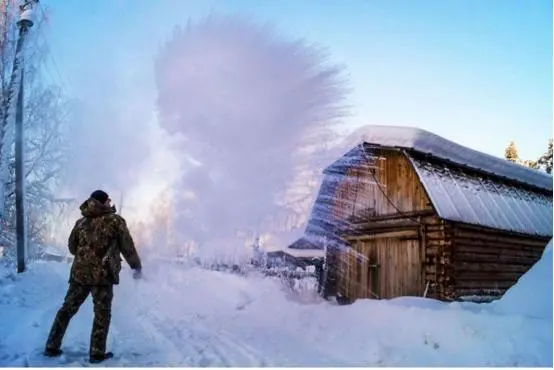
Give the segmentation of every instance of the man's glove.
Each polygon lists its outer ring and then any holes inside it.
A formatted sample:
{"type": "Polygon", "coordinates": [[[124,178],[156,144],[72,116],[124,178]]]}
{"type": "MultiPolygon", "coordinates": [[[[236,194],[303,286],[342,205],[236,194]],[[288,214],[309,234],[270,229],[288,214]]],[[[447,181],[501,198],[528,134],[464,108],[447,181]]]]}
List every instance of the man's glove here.
{"type": "Polygon", "coordinates": [[[136,269],[135,269],[133,273],[133,278],[136,279],[140,279],[142,276],[142,269],[140,268],[136,269]]]}

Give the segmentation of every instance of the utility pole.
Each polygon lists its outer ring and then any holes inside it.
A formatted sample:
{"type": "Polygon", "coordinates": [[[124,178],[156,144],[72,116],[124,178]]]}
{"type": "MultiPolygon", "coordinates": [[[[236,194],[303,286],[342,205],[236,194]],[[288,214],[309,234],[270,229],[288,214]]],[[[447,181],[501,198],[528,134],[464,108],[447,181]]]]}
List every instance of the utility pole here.
{"type": "Polygon", "coordinates": [[[33,26],[33,8],[38,2],[38,0],[26,0],[20,7],[21,12],[19,21],[17,23],[19,30],[19,35],[16,47],[16,60],[14,60],[14,71],[19,64],[20,72],[20,81],[15,118],[15,192],[16,214],[17,265],[17,272],[21,273],[25,271],[25,256],[27,248],[27,235],[25,206],[24,165],[24,139],[23,124],[24,92],[24,54],[21,50],[29,28],[33,26]]]}

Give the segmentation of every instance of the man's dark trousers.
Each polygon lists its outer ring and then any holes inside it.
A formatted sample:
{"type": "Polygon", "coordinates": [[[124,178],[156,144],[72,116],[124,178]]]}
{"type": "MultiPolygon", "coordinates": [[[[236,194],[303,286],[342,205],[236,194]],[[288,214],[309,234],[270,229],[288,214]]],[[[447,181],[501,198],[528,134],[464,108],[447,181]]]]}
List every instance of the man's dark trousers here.
{"type": "Polygon", "coordinates": [[[113,298],[113,285],[104,285],[100,286],[82,285],[71,281],[63,304],[58,312],[54,321],[47,340],[46,348],[55,350],[60,349],[64,335],[71,319],[77,312],[90,293],[92,296],[94,307],[94,318],[90,343],[90,357],[103,356],[106,351],[106,345],[111,317],[111,306],[113,298]]]}

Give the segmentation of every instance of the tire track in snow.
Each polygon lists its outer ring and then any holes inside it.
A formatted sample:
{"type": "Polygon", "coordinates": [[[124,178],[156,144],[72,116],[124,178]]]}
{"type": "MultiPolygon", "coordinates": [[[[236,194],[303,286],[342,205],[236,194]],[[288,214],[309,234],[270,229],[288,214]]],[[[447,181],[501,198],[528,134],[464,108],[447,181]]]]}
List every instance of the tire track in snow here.
{"type": "MultiPolygon", "coordinates": [[[[251,366],[255,367],[268,366],[268,361],[261,356],[258,352],[229,333],[223,330],[215,330],[201,322],[202,318],[199,314],[180,315],[176,312],[165,312],[159,304],[150,306],[146,306],[140,302],[128,303],[136,308],[136,315],[153,326],[158,333],[173,343],[173,347],[179,349],[189,364],[192,362],[192,366],[230,367],[241,366],[251,366]]],[[[144,281],[142,294],[156,292],[156,296],[150,298],[149,303],[156,302],[167,303],[167,297],[183,295],[183,292],[165,285],[150,286],[148,282],[144,281]],[[159,297],[164,297],[164,299],[155,299],[159,297]]]]}
{"type": "MultiPolygon", "coordinates": [[[[165,366],[170,365],[203,366],[232,366],[225,356],[221,354],[210,345],[210,340],[199,333],[189,329],[193,324],[189,321],[183,320],[177,317],[160,315],[160,306],[151,303],[156,301],[156,297],[152,297],[151,292],[156,291],[159,295],[164,295],[159,286],[154,289],[148,286],[149,300],[145,303],[137,298],[146,295],[147,291],[139,292],[133,291],[128,293],[128,285],[122,293],[121,299],[125,301],[124,312],[118,322],[127,322],[128,330],[136,337],[136,322],[151,336],[149,342],[164,344],[160,348],[169,348],[172,356],[168,357],[161,350],[157,361],[150,361],[165,366]],[[133,322],[128,321],[132,316],[133,322]]],[[[144,280],[141,285],[142,291],[147,284],[144,280]]],[[[119,333],[123,324],[116,324],[119,333]]],[[[171,297],[167,293],[164,297],[171,297]]],[[[121,341],[129,345],[128,341],[121,341]]]]}
{"type": "Polygon", "coordinates": [[[211,346],[206,343],[206,339],[194,332],[188,329],[190,326],[188,322],[183,322],[177,321],[173,318],[169,320],[153,313],[143,313],[143,316],[148,317],[148,321],[167,339],[172,342],[175,347],[180,349],[181,353],[189,363],[193,366],[211,367],[216,366],[230,366],[226,359],[217,352],[212,350],[211,346]]]}
{"type": "Polygon", "coordinates": [[[189,366],[190,362],[186,358],[178,347],[153,325],[142,317],[126,312],[117,312],[114,316],[111,330],[112,334],[111,349],[119,359],[118,363],[122,365],[126,363],[130,365],[153,366],[171,366],[182,365],[189,366]]]}
{"type": "Polygon", "coordinates": [[[149,310],[141,309],[140,316],[145,318],[160,334],[173,343],[174,348],[180,348],[181,352],[192,366],[211,367],[225,367],[248,366],[257,367],[268,366],[267,362],[252,348],[233,337],[228,333],[221,330],[213,330],[198,322],[199,317],[178,318],[161,316],[156,309],[149,310]]]}

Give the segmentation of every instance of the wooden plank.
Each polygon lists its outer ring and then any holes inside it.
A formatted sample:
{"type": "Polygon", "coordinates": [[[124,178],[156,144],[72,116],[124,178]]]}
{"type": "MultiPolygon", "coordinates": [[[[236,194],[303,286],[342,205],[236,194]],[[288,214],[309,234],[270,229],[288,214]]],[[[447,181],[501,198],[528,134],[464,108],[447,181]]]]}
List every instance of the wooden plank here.
{"type": "Polygon", "coordinates": [[[429,235],[427,232],[426,237],[426,245],[429,247],[442,247],[451,245],[451,241],[444,238],[436,239],[431,239],[430,240],[429,235]]]}
{"type": "Polygon", "coordinates": [[[478,296],[483,295],[498,296],[498,297],[503,295],[507,289],[497,288],[499,289],[489,288],[472,288],[468,289],[456,289],[455,292],[456,297],[469,296],[474,296],[472,295],[478,296]]]}
{"type": "Polygon", "coordinates": [[[393,231],[389,231],[377,232],[373,234],[368,234],[356,236],[346,236],[345,238],[348,242],[353,241],[358,241],[378,239],[385,238],[418,238],[418,230],[411,230],[393,231]]]}
{"type": "Polygon", "coordinates": [[[503,247],[508,249],[512,249],[514,248],[519,249],[524,248],[536,250],[543,250],[547,243],[543,243],[532,239],[526,241],[512,240],[507,241],[505,240],[501,240],[487,239],[483,238],[478,235],[468,236],[461,236],[458,235],[454,236],[455,240],[462,244],[478,246],[491,247],[489,246],[498,247],[503,247]]]}
{"type": "Polygon", "coordinates": [[[344,286],[344,279],[343,275],[344,271],[343,256],[344,253],[337,253],[335,256],[337,265],[337,269],[335,271],[336,284],[337,288],[337,293],[343,294],[345,293],[344,286]]]}
{"type": "Polygon", "coordinates": [[[480,255],[481,254],[498,254],[507,255],[515,257],[534,258],[538,258],[542,255],[542,251],[536,250],[526,250],[510,248],[506,249],[507,248],[498,247],[494,248],[472,245],[462,244],[456,243],[456,253],[468,253],[480,255]]]}
{"type": "Polygon", "coordinates": [[[429,226],[442,227],[440,228],[444,227],[444,223],[442,219],[441,219],[437,216],[434,216],[430,217],[423,217],[421,222],[429,226]]]}
{"type": "Polygon", "coordinates": [[[521,245],[541,247],[545,247],[549,239],[529,237],[528,238],[520,237],[510,236],[504,232],[497,231],[496,233],[490,232],[479,232],[473,229],[459,227],[455,227],[454,237],[457,239],[466,239],[484,242],[490,242],[505,243],[511,245],[521,245]]]}
{"type": "MultiPolygon", "coordinates": [[[[391,298],[400,295],[398,284],[403,280],[405,270],[403,269],[400,270],[396,268],[397,261],[396,258],[396,252],[399,246],[400,242],[399,240],[394,240],[386,239],[384,248],[383,253],[387,259],[385,262],[387,266],[387,270],[388,278],[386,282],[388,286],[387,287],[387,298],[391,298]]],[[[404,257],[402,263],[405,264],[404,257]]]]}
{"type": "Polygon", "coordinates": [[[427,231],[426,235],[428,240],[431,241],[444,241],[445,239],[445,235],[444,231],[427,231]]]}
{"type": "Polygon", "coordinates": [[[412,220],[405,218],[407,219],[401,219],[389,222],[377,223],[374,222],[370,223],[359,224],[355,226],[350,227],[344,234],[348,234],[350,232],[354,233],[355,232],[359,233],[362,232],[383,232],[392,230],[396,230],[418,228],[420,224],[412,220]]]}
{"type": "Polygon", "coordinates": [[[350,251],[350,267],[351,271],[350,278],[350,287],[352,292],[351,293],[350,297],[353,299],[357,299],[359,296],[358,278],[357,276],[358,268],[358,264],[357,251],[354,249],[350,251]]]}
{"type": "Polygon", "coordinates": [[[475,225],[460,223],[456,223],[456,227],[460,232],[465,233],[471,233],[479,235],[488,236],[494,238],[499,237],[503,238],[507,240],[519,240],[524,242],[525,240],[534,239],[544,242],[546,244],[552,237],[552,235],[546,236],[535,236],[500,230],[475,225]]]}
{"type": "Polygon", "coordinates": [[[439,275],[447,275],[453,277],[455,276],[455,273],[459,272],[458,270],[454,270],[451,265],[446,266],[444,265],[437,264],[433,264],[431,265],[427,265],[426,268],[426,272],[431,273],[433,273],[439,275]]]}
{"type": "Polygon", "coordinates": [[[369,243],[369,248],[367,248],[366,255],[368,258],[368,274],[369,276],[367,288],[367,295],[371,298],[376,298],[380,297],[381,293],[379,290],[379,269],[373,268],[374,265],[378,264],[376,253],[376,241],[372,240],[365,243],[369,243]]]}
{"type": "Polygon", "coordinates": [[[378,294],[381,298],[388,298],[388,291],[387,287],[388,275],[388,266],[386,258],[386,247],[384,248],[383,244],[387,241],[382,239],[374,241],[374,259],[376,263],[379,267],[377,268],[376,275],[377,275],[376,282],[378,294]]]}
{"type": "Polygon", "coordinates": [[[341,290],[340,291],[343,295],[348,296],[348,253],[347,251],[345,252],[341,252],[340,255],[341,263],[340,261],[341,268],[338,274],[340,281],[340,286],[341,290]]]}
{"type": "Polygon", "coordinates": [[[362,285],[362,290],[360,296],[360,298],[371,298],[368,293],[369,287],[368,285],[370,282],[368,278],[369,260],[368,262],[367,248],[365,248],[365,246],[363,242],[359,242],[359,252],[363,254],[365,258],[364,259],[361,264],[361,269],[362,273],[361,277],[362,285]]]}
{"type": "Polygon", "coordinates": [[[437,281],[434,273],[428,272],[426,270],[425,274],[425,278],[426,282],[427,280],[431,282],[432,283],[436,283],[437,281]]]}
{"type": "Polygon", "coordinates": [[[348,293],[349,293],[348,297],[353,298],[351,299],[356,298],[355,292],[354,281],[354,255],[351,250],[350,252],[349,250],[348,257],[348,269],[349,273],[348,278],[348,293]]]}
{"type": "Polygon", "coordinates": [[[541,255],[544,250],[544,246],[534,246],[522,245],[503,243],[494,243],[479,241],[477,240],[473,241],[465,239],[456,239],[456,244],[461,248],[468,247],[466,248],[471,249],[477,253],[481,252],[482,253],[500,251],[506,251],[507,253],[516,252],[524,253],[532,255],[541,255]]]}
{"type": "Polygon", "coordinates": [[[343,252],[341,253],[340,254],[340,264],[341,268],[339,272],[338,271],[338,276],[340,283],[340,293],[347,296],[348,294],[348,276],[349,272],[348,265],[348,252],[343,252]]]}
{"type": "Polygon", "coordinates": [[[457,251],[455,255],[455,259],[457,262],[478,263],[493,263],[506,264],[521,265],[530,266],[537,262],[540,257],[518,256],[508,255],[500,253],[495,254],[473,253],[465,253],[457,251]]]}
{"type": "Polygon", "coordinates": [[[434,211],[426,209],[428,210],[405,211],[407,212],[398,213],[398,211],[394,211],[393,213],[377,215],[365,216],[367,217],[354,216],[349,219],[355,225],[366,223],[372,223],[382,221],[389,221],[409,218],[416,219],[419,217],[423,217],[433,215],[434,211]]]}
{"type": "Polygon", "coordinates": [[[465,271],[470,272],[482,271],[483,272],[487,271],[518,272],[522,273],[526,272],[529,268],[529,266],[513,265],[509,264],[491,263],[476,263],[458,262],[456,261],[453,265],[457,274],[465,271]]]}
{"type": "Polygon", "coordinates": [[[357,251],[359,255],[356,259],[356,267],[357,265],[356,274],[356,281],[358,289],[357,290],[357,297],[364,298],[366,289],[365,286],[365,282],[363,278],[363,266],[366,259],[365,255],[362,252],[361,242],[358,242],[357,251]]]}
{"type": "Polygon", "coordinates": [[[475,272],[465,272],[456,274],[455,279],[457,285],[460,284],[483,281],[516,281],[522,276],[522,272],[511,272],[499,271],[489,272],[477,271],[475,272]]]}

